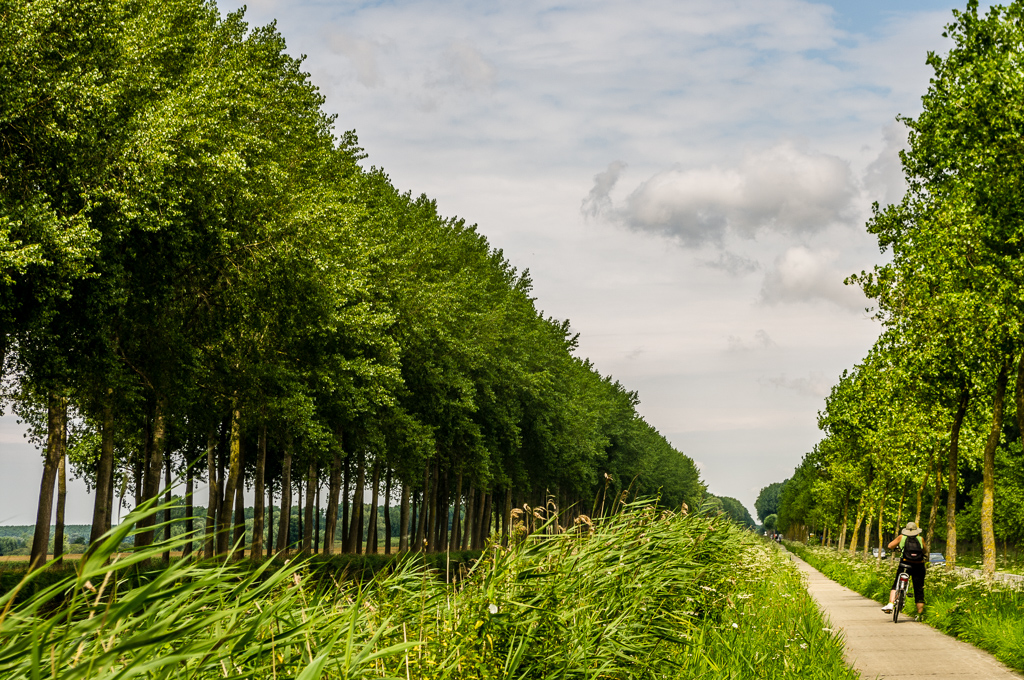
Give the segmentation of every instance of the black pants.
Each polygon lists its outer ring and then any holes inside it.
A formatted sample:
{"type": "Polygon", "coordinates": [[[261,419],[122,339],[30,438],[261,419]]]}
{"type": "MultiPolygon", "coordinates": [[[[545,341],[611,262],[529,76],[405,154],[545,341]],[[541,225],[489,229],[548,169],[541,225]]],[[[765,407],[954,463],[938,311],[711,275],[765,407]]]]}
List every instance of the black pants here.
{"type": "Polygon", "coordinates": [[[901,561],[892,585],[891,589],[895,590],[898,582],[899,574],[905,571],[910,575],[913,586],[915,603],[924,603],[924,593],[925,565],[923,562],[915,563],[901,561]]]}

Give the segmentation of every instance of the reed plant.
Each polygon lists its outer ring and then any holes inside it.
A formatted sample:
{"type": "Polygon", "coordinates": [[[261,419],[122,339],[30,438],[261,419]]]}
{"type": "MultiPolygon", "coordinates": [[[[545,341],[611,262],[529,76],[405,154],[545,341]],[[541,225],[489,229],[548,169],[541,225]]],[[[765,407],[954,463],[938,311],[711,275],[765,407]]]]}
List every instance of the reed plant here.
{"type": "MultiPolygon", "coordinates": [[[[970,576],[942,567],[929,566],[925,582],[926,611],[924,621],[937,629],[988,651],[1005,664],[1019,671],[1024,671],[1024,591],[1018,583],[987,580],[980,576],[970,576]]],[[[867,560],[828,548],[808,547],[798,543],[787,543],[786,547],[831,579],[881,603],[888,602],[889,594],[897,566],[888,560],[867,560]]],[[[911,596],[905,608],[907,615],[917,611],[911,596]]]]}
{"type": "Polygon", "coordinates": [[[584,520],[563,531],[552,518],[542,527],[520,525],[507,548],[493,542],[473,566],[441,571],[425,567],[417,555],[407,555],[369,579],[351,578],[313,561],[296,559],[286,564],[176,561],[159,565],[153,560],[170,546],[156,545],[115,560],[114,549],[132,532],[133,517],[112,531],[73,575],[18,600],[16,591],[29,592],[33,575],[0,600],[0,677],[7,678],[439,678],[829,678],[855,678],[842,659],[842,645],[805,592],[797,572],[777,548],[721,518],[661,511],[646,503],[636,503],[601,521],[584,520]]]}

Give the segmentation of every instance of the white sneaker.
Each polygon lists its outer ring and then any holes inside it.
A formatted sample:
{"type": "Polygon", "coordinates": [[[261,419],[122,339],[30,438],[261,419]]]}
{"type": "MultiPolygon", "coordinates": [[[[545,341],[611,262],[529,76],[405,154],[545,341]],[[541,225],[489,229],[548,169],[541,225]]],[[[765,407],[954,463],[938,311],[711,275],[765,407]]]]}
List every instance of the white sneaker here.
{"type": "Polygon", "coordinates": [[[893,610],[893,603],[887,603],[886,605],[882,607],[882,611],[886,613],[887,614],[891,614],[893,610]]]}

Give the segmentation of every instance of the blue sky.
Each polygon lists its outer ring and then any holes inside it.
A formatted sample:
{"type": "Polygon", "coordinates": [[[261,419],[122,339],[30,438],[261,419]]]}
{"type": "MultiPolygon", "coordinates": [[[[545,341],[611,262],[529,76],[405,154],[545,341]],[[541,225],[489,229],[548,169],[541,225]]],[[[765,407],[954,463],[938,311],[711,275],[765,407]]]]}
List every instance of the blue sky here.
{"type": "MultiPolygon", "coordinates": [[[[399,188],[437,198],[441,211],[473,222],[519,267],[531,269],[540,308],[569,321],[581,335],[581,353],[641,396],[640,413],[699,465],[713,493],[737,497],[752,511],[758,488],[786,477],[817,440],[816,414],[838,374],[863,357],[878,333],[858,292],[842,286],[844,277],[876,264],[881,256],[863,226],[872,201],[896,201],[903,190],[897,154],[906,139],[895,115],[915,115],[928,83],[927,51],[947,48],[941,34],[955,4],[922,0],[814,3],[797,0],[595,0],[492,2],[319,2],[256,0],[246,13],[253,24],[276,20],[293,53],[308,55],[306,65],[343,130],[355,129],[373,164],[385,168],[399,188]]],[[[38,467],[9,417],[0,428],[2,465],[38,485],[38,467]]],[[[34,500],[0,501],[0,523],[30,523],[34,500]]],[[[240,6],[223,0],[224,12],[240,6]]]]}

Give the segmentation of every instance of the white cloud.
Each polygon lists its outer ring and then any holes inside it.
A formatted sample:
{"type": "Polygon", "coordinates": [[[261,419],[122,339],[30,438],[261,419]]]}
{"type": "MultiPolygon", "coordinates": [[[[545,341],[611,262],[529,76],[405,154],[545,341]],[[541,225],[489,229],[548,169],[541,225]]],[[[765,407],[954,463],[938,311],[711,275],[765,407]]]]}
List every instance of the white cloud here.
{"type": "Polygon", "coordinates": [[[627,166],[624,162],[616,160],[610,163],[605,171],[594,176],[594,184],[588,196],[582,201],[581,212],[585,217],[592,217],[606,216],[611,212],[612,206],[610,195],[627,166]]]}
{"type": "Polygon", "coordinates": [[[496,69],[471,43],[464,41],[455,41],[450,44],[444,53],[443,58],[447,70],[456,84],[468,90],[488,89],[494,85],[496,80],[496,69]]]}
{"type": "Polygon", "coordinates": [[[839,255],[835,251],[827,250],[814,251],[802,246],[796,246],[788,249],[775,260],[771,269],[766,274],[762,284],[761,299],[764,303],[773,304],[792,302],[810,302],[824,300],[850,310],[862,310],[867,302],[859,288],[845,285],[842,281],[847,277],[835,266],[839,255]]]}
{"type": "Polygon", "coordinates": [[[724,271],[732,276],[736,277],[755,272],[761,268],[760,263],[756,260],[739,255],[735,253],[723,250],[719,253],[717,258],[713,259],[698,259],[697,262],[703,266],[724,271]]]}
{"type": "MultiPolygon", "coordinates": [[[[857,187],[848,163],[835,156],[804,150],[791,143],[782,143],[759,153],[748,154],[737,166],[729,168],[713,167],[690,169],[677,168],[655,174],[635,189],[613,213],[614,217],[632,229],[669,236],[688,248],[721,243],[729,233],[749,238],[764,230],[796,234],[818,231],[848,218],[848,211],[857,187]]],[[[608,200],[600,185],[610,170],[596,177],[595,185],[583,206],[593,205],[594,196],[608,200]]]]}
{"type": "Polygon", "coordinates": [[[373,41],[341,32],[330,34],[329,43],[331,50],[346,56],[350,62],[357,80],[366,87],[376,87],[380,82],[380,76],[377,57],[380,46],[373,41]]]}
{"type": "Polygon", "coordinates": [[[776,347],[776,344],[764,329],[760,329],[755,332],[752,340],[748,341],[737,336],[731,335],[727,338],[728,351],[734,353],[770,349],[776,347]]]}
{"type": "Polygon", "coordinates": [[[784,374],[777,376],[762,379],[761,383],[783,389],[791,390],[802,395],[824,398],[829,394],[831,387],[831,380],[827,379],[822,373],[811,372],[808,377],[789,378],[784,374]]]}

